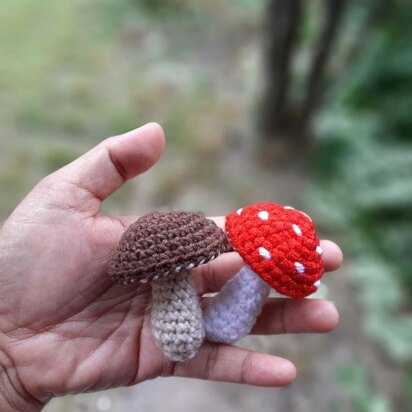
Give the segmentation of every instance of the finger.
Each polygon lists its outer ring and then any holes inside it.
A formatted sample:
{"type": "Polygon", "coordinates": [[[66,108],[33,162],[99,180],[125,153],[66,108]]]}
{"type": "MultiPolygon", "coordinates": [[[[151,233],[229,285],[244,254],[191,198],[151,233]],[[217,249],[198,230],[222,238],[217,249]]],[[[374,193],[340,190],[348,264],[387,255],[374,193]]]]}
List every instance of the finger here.
{"type": "MultiPolygon", "coordinates": [[[[194,281],[199,294],[218,292],[240,269],[245,263],[238,254],[234,252],[222,254],[216,259],[193,270],[194,281]]],[[[333,271],[337,269],[341,266],[343,258],[342,252],[338,245],[331,241],[327,240],[321,240],[320,244],[323,251],[322,257],[325,271],[333,271]]],[[[125,228],[139,218],[136,216],[123,216],[118,218],[122,223],[125,228]]],[[[211,218],[216,222],[219,227],[224,228],[224,216],[211,218]]]]}
{"type": "Polygon", "coordinates": [[[325,300],[311,299],[299,299],[297,300],[285,298],[269,298],[262,311],[251,333],[261,335],[295,333],[325,333],[334,329],[339,324],[339,314],[335,306],[330,302],[325,300]]]}
{"type": "MultiPolygon", "coordinates": [[[[75,190],[83,192],[87,195],[101,201],[105,199],[115,191],[126,181],[145,171],[158,161],[164,148],[164,134],[162,129],[157,123],[149,123],[144,126],[122,135],[107,139],[82,156],[45,179],[47,184],[54,183],[68,185],[75,190]]],[[[76,199],[83,199],[79,195],[76,199]]]]}
{"type": "MultiPolygon", "coordinates": [[[[216,259],[205,265],[200,266],[194,270],[194,279],[199,294],[219,292],[222,287],[236,274],[245,263],[238,254],[234,252],[230,252],[221,255],[216,259]]],[[[333,242],[325,240],[320,242],[323,252],[323,262],[325,271],[332,271],[338,269],[342,262],[342,253],[339,247],[333,242]]]]}
{"type": "Polygon", "coordinates": [[[232,346],[214,344],[206,342],[200,349],[195,358],[187,362],[176,364],[172,372],[173,376],[237,383],[259,386],[270,387],[283,386],[292,383],[296,377],[296,370],[294,365],[288,360],[268,354],[258,353],[232,346]]]}
{"type": "MultiPolygon", "coordinates": [[[[342,264],[343,258],[343,254],[339,246],[333,242],[329,240],[321,240],[320,245],[323,251],[323,255],[322,255],[324,267],[325,271],[333,271],[338,269],[342,264]]],[[[218,227],[225,231],[225,216],[219,216],[217,217],[213,217],[210,219],[214,220],[218,227]]]]}
{"type": "MultiPolygon", "coordinates": [[[[325,271],[332,271],[336,270],[341,266],[343,258],[342,252],[338,245],[333,242],[329,240],[321,240],[320,245],[323,251],[323,255],[322,255],[324,266],[325,271]]],[[[134,222],[139,216],[121,216],[117,218],[123,223],[123,225],[126,227],[134,222]]],[[[219,216],[209,218],[214,221],[217,225],[217,226],[223,230],[225,230],[225,216],[219,216]]]]}
{"type": "Polygon", "coordinates": [[[325,271],[334,271],[338,269],[342,264],[343,258],[343,254],[339,246],[333,242],[329,240],[321,240],[320,245],[323,251],[323,255],[322,255],[324,266],[325,271]]]}
{"type": "MultiPolygon", "coordinates": [[[[211,262],[208,265],[204,266],[205,270],[204,276],[213,278],[221,277],[227,275],[224,281],[225,282],[238,270],[240,269],[239,263],[241,262],[241,258],[235,258],[233,254],[229,260],[224,260],[223,257],[229,254],[224,254],[218,259],[211,262]],[[232,268],[238,268],[233,273],[232,268]],[[226,269],[229,273],[225,272],[226,269]]],[[[337,244],[329,240],[321,240],[320,245],[323,251],[322,257],[325,271],[333,271],[338,269],[342,265],[343,257],[343,253],[337,244]]],[[[122,222],[122,224],[126,227],[133,223],[138,217],[136,216],[122,216],[117,218],[122,222]]],[[[223,231],[225,228],[225,216],[220,216],[211,218],[223,231]]],[[[220,290],[220,288],[212,290],[213,291],[220,290]]]]}
{"type": "MultiPolygon", "coordinates": [[[[329,240],[321,240],[320,245],[323,251],[322,258],[325,271],[333,271],[338,269],[342,264],[343,258],[343,254],[339,246],[333,242],[329,240]]],[[[225,216],[219,216],[210,218],[210,219],[214,220],[218,227],[225,231],[225,216]]]]}
{"type": "MultiPolygon", "coordinates": [[[[333,303],[325,300],[317,299],[301,299],[279,298],[268,298],[265,303],[261,313],[257,319],[251,333],[255,335],[270,335],[292,333],[326,333],[336,328],[339,322],[339,314],[333,303]]],[[[211,303],[213,298],[203,298],[203,309],[207,308],[211,303]]]]}
{"type": "Polygon", "coordinates": [[[229,252],[221,255],[217,258],[207,264],[198,267],[192,271],[194,284],[199,295],[218,292],[245,264],[239,254],[235,252],[229,252]]]}

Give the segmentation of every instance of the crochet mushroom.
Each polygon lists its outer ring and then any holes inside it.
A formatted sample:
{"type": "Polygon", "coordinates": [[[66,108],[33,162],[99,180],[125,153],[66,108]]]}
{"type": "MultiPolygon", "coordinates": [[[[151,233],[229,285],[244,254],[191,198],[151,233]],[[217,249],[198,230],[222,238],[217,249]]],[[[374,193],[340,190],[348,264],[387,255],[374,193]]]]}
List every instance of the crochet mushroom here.
{"type": "Polygon", "coordinates": [[[187,212],[178,212],[162,213],[154,212],[140,218],[127,228],[121,239],[109,265],[108,273],[115,282],[124,285],[138,281],[143,283],[151,282],[152,290],[152,304],[151,319],[153,332],[156,343],[168,359],[174,361],[185,361],[194,357],[203,342],[205,334],[199,301],[189,278],[190,270],[215,258],[221,253],[229,250],[229,244],[223,231],[212,221],[200,215],[187,212]]]}
{"type": "Polygon", "coordinates": [[[270,292],[270,287],[274,288],[279,294],[294,298],[303,298],[315,292],[318,288],[323,271],[322,250],[311,219],[304,213],[287,206],[283,206],[272,203],[261,203],[245,207],[229,214],[226,218],[226,230],[230,243],[243,259],[246,264],[224,287],[211,303],[204,315],[204,321],[207,339],[214,342],[233,343],[249,333],[262,309],[265,300],[270,292]]]}

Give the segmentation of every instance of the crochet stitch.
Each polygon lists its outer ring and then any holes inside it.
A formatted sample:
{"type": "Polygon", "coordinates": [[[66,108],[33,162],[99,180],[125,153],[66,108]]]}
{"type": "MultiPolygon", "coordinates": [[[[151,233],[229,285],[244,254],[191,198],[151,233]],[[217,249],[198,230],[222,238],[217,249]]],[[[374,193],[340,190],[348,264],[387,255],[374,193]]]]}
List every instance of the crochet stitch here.
{"type": "Polygon", "coordinates": [[[261,279],[255,275],[248,266],[244,266],[238,273],[236,277],[232,278],[215,298],[213,303],[205,313],[204,317],[204,321],[207,337],[209,341],[219,342],[229,344],[233,343],[249,333],[254,325],[257,318],[261,312],[265,298],[269,295],[270,287],[261,279]]]}
{"type": "Polygon", "coordinates": [[[243,268],[225,285],[206,310],[204,320],[207,339],[215,342],[232,343],[248,334],[252,328],[268,294],[270,285],[279,293],[294,298],[302,298],[316,291],[323,273],[322,252],[314,226],[309,216],[288,206],[283,206],[272,203],[261,203],[240,209],[228,215],[226,219],[226,231],[231,244],[248,266],[243,268]],[[260,286],[262,281],[266,282],[267,288],[260,286]]]}
{"type": "Polygon", "coordinates": [[[123,235],[109,267],[109,274],[116,283],[127,284],[137,281],[145,282],[165,277],[174,272],[178,272],[184,268],[190,269],[214,259],[221,253],[227,251],[230,247],[223,231],[218,228],[214,222],[198,214],[187,212],[172,212],[164,213],[154,212],[142,216],[129,226],[123,235]]]}
{"type": "Polygon", "coordinates": [[[226,219],[226,230],[230,243],[252,270],[279,293],[294,298],[301,298],[316,292],[317,288],[316,283],[321,277],[323,273],[323,267],[319,242],[313,223],[307,215],[290,207],[285,207],[272,203],[261,203],[245,207],[228,215],[226,219]]]}
{"type": "Polygon", "coordinates": [[[155,341],[167,358],[173,361],[185,361],[194,357],[206,336],[210,341],[232,343],[249,333],[253,326],[272,287],[279,293],[294,298],[302,298],[316,291],[323,272],[322,253],[313,223],[305,213],[273,203],[262,203],[245,207],[226,216],[226,234],[212,221],[203,216],[188,212],[150,213],[140,218],[125,231],[109,265],[108,273],[115,282],[124,285],[135,282],[152,282],[153,303],[152,310],[152,325],[155,341]],[[203,319],[198,299],[189,278],[190,270],[215,258],[220,254],[235,249],[247,264],[223,288],[207,309],[203,319]]]}
{"type": "Polygon", "coordinates": [[[192,358],[202,344],[205,335],[200,306],[194,289],[189,279],[189,270],[216,258],[220,254],[231,248],[223,231],[212,221],[200,215],[187,212],[175,212],[165,213],[153,212],[140,218],[127,228],[109,264],[108,273],[115,282],[124,285],[137,281],[142,282],[152,281],[153,301],[151,319],[154,338],[158,346],[170,361],[184,361],[192,358]]]}
{"type": "Polygon", "coordinates": [[[194,290],[190,285],[189,273],[185,270],[174,277],[170,277],[166,279],[152,281],[152,296],[153,302],[152,319],[153,331],[156,342],[168,359],[174,361],[185,361],[193,358],[196,354],[198,349],[202,344],[205,336],[199,300],[194,290]]]}

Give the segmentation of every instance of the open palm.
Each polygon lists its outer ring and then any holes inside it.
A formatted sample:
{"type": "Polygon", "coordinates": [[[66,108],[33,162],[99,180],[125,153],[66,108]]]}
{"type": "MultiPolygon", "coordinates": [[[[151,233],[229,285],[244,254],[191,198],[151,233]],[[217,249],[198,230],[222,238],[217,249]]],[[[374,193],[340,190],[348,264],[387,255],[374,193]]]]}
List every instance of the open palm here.
{"type": "MultiPolygon", "coordinates": [[[[156,124],[149,124],[124,135],[108,139],[72,163],[43,179],[17,208],[3,226],[0,233],[0,361],[2,369],[0,392],[11,410],[38,410],[53,396],[134,384],[158,376],[181,376],[264,385],[282,385],[290,383],[295,377],[295,367],[287,360],[234,347],[205,343],[194,360],[181,364],[175,364],[165,359],[152,340],[149,311],[151,290],[147,285],[116,286],[106,275],[107,262],[126,227],[133,221],[134,217],[110,217],[100,211],[101,203],[127,180],[145,171],[159,159],[164,145],[163,130],[156,124]]],[[[335,308],[327,302],[316,300],[295,301],[283,299],[270,299],[254,329],[254,333],[325,332],[336,326],[338,317],[335,308]]],[[[194,280],[200,297],[203,293],[218,291],[242,264],[236,253],[229,253],[195,271],[194,280]]],[[[340,251],[332,242],[323,242],[325,267],[329,270],[337,269],[341,261],[340,251]]]]}

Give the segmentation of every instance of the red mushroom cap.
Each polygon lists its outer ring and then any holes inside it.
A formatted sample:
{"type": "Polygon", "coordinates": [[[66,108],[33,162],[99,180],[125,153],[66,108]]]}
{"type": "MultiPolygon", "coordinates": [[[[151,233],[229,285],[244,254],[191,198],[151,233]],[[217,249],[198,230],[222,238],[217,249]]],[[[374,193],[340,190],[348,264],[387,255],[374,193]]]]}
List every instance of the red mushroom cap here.
{"type": "Polygon", "coordinates": [[[251,269],[279,293],[295,298],[302,298],[316,292],[321,277],[323,273],[322,250],[311,219],[304,213],[287,206],[283,206],[273,203],[261,203],[248,206],[231,213],[226,218],[226,227],[227,235],[231,244],[251,269]]]}

